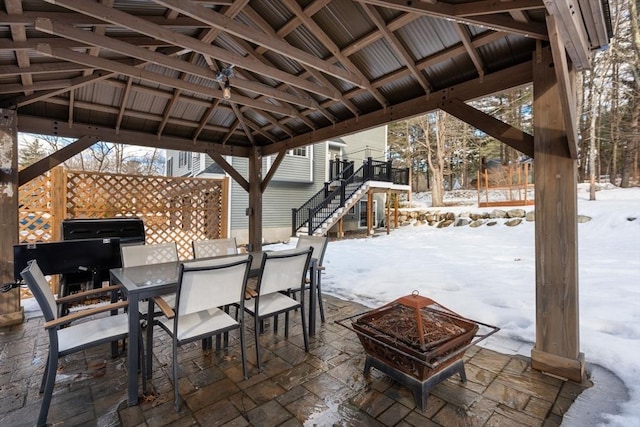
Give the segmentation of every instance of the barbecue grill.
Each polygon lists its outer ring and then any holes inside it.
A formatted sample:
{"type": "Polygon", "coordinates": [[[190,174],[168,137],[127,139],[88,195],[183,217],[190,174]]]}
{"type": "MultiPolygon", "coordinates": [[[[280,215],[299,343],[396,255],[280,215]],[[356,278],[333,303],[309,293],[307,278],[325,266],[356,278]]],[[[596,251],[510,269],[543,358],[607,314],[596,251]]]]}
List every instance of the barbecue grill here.
{"type": "Polygon", "coordinates": [[[426,411],[428,392],[438,384],[453,375],[459,374],[462,381],[467,382],[463,359],[464,352],[473,345],[497,332],[499,328],[462,317],[431,299],[423,297],[415,291],[412,295],[405,296],[381,307],[336,321],[341,325],[356,333],[367,355],[364,370],[365,375],[374,367],[413,391],[416,404],[422,411],[426,411]]]}

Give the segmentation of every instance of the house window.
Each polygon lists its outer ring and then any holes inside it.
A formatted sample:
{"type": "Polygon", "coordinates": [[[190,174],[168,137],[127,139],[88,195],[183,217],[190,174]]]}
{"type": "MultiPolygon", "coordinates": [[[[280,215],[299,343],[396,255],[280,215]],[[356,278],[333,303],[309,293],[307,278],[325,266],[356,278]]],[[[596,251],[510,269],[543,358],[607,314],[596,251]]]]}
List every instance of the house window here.
{"type": "Polygon", "coordinates": [[[167,161],[166,166],[166,176],[173,176],[173,158],[169,158],[167,161]]]}
{"type": "Polygon", "coordinates": [[[180,151],[178,155],[178,167],[181,168],[185,166],[187,166],[188,160],[188,153],[183,151],[180,151]]]}
{"type": "MultiPolygon", "coordinates": [[[[359,203],[359,212],[360,210],[359,219],[359,228],[367,228],[367,209],[368,201],[362,199],[359,203]]],[[[373,227],[375,228],[378,222],[377,207],[377,200],[373,200],[373,227]]]]}
{"type": "Polygon", "coordinates": [[[306,146],[304,147],[299,147],[288,151],[288,154],[293,156],[306,157],[307,157],[307,148],[306,146]]]}

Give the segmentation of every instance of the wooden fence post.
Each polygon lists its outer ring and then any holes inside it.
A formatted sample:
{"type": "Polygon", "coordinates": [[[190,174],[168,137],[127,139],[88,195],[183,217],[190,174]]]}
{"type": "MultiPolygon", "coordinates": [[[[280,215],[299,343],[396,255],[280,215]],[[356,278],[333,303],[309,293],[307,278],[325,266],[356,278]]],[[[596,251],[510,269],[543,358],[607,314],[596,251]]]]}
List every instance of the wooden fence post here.
{"type": "MultiPolygon", "coordinates": [[[[6,109],[0,109],[0,284],[9,283],[14,281],[13,245],[18,243],[18,160],[17,116],[15,111],[6,109]]],[[[24,310],[20,303],[20,288],[14,288],[8,292],[0,294],[0,327],[8,326],[22,323],[24,319],[24,310]]]]}

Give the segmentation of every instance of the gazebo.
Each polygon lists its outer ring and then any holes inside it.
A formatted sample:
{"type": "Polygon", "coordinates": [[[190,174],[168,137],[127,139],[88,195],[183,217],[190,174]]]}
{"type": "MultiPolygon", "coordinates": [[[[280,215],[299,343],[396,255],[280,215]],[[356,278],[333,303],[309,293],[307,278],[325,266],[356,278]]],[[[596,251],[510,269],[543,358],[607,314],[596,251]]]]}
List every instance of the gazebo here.
{"type": "MultiPolygon", "coordinates": [[[[580,382],[584,375],[584,361],[579,338],[577,225],[576,218],[577,149],[575,72],[590,68],[591,51],[607,47],[610,32],[607,0],[401,0],[134,0],[4,0],[0,18],[2,64],[0,68],[0,283],[13,281],[13,246],[18,240],[18,187],[99,141],[207,153],[249,193],[249,242],[256,249],[261,243],[262,195],[288,150],[441,109],[535,159],[536,192],[536,342],[530,358],[535,369],[580,382]],[[465,102],[532,82],[533,86],[534,135],[530,135],[474,108],[465,102]],[[18,172],[18,132],[54,135],[76,140],[63,149],[18,172]],[[248,158],[249,176],[239,174],[224,156],[238,156],[248,158]],[[276,156],[271,168],[262,176],[263,156],[276,156]]],[[[18,289],[0,295],[0,326],[23,322],[18,289]]]]}

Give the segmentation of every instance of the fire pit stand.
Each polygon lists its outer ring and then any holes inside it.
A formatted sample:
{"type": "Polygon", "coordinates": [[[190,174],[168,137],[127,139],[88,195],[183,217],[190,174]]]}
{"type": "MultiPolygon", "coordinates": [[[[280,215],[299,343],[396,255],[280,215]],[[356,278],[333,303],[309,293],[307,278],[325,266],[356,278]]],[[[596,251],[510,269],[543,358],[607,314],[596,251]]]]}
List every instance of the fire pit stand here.
{"type": "Polygon", "coordinates": [[[431,389],[443,381],[457,373],[459,374],[463,383],[466,383],[466,374],[463,360],[460,359],[435,373],[425,380],[421,381],[368,354],[366,358],[364,372],[365,376],[369,374],[371,367],[374,367],[402,385],[412,390],[416,405],[424,412],[427,407],[427,398],[431,389]]]}
{"type": "Polygon", "coordinates": [[[355,332],[360,340],[367,355],[364,370],[365,376],[374,367],[413,391],[416,406],[425,412],[429,391],[442,381],[456,374],[460,375],[462,381],[467,382],[463,358],[464,353],[467,349],[498,331],[497,327],[464,318],[432,300],[419,296],[415,290],[413,294],[398,299],[377,309],[354,315],[335,322],[355,332]]]}

